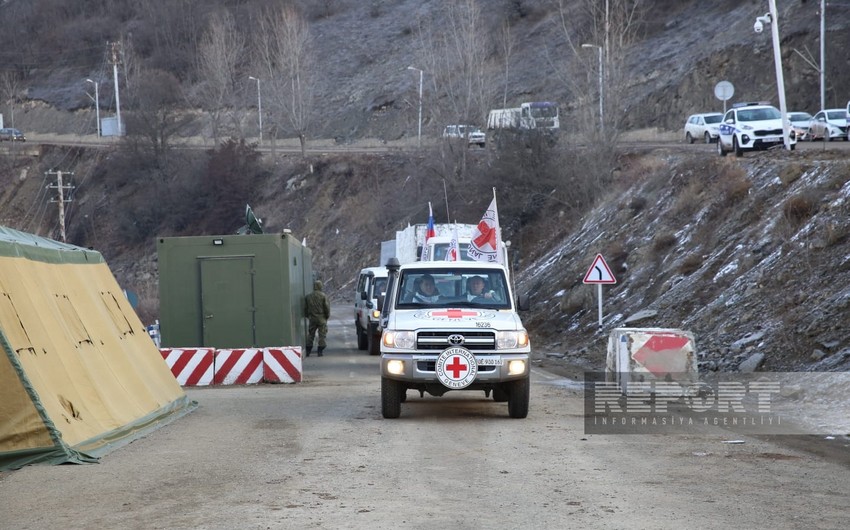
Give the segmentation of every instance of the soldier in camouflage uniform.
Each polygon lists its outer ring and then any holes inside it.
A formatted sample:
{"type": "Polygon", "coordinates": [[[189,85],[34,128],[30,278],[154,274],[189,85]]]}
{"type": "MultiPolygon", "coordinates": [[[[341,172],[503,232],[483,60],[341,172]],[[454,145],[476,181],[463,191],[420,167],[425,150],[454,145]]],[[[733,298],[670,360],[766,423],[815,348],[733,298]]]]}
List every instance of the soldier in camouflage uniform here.
{"type": "Polygon", "coordinates": [[[323,291],[323,283],[319,280],[314,281],[313,292],[309,294],[305,297],[305,315],[309,320],[309,326],[306,344],[306,354],[307,358],[311,354],[315,335],[318,331],[318,356],[322,356],[323,352],[326,347],[326,339],[328,331],[327,322],[330,316],[330,305],[327,297],[323,291]]]}

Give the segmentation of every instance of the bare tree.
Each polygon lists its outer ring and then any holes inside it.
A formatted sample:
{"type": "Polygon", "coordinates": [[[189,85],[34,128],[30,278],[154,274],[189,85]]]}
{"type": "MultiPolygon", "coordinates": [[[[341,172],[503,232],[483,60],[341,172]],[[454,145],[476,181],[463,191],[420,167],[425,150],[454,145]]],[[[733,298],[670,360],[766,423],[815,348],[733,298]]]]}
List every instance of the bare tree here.
{"type": "Polygon", "coordinates": [[[299,138],[302,156],[306,156],[306,140],[313,112],[313,84],[312,75],[316,71],[311,45],[311,37],[307,23],[303,17],[290,5],[277,8],[270,8],[263,12],[258,21],[255,45],[260,65],[263,71],[268,103],[267,108],[276,136],[276,131],[291,131],[299,138]]]}
{"type": "Polygon", "coordinates": [[[8,126],[15,127],[14,113],[21,81],[18,75],[12,72],[4,72],[0,78],[0,100],[7,104],[9,112],[8,121],[8,126]]]}
{"type": "Polygon", "coordinates": [[[605,143],[616,142],[625,113],[622,107],[627,92],[630,88],[630,79],[626,72],[626,60],[630,49],[639,36],[648,6],[647,0],[583,0],[579,2],[563,0],[557,0],[560,26],[571,54],[563,62],[568,65],[564,78],[569,80],[569,88],[579,102],[580,112],[576,118],[584,130],[605,143]],[[602,49],[602,86],[603,94],[599,94],[599,82],[598,49],[602,49]],[[599,48],[590,50],[582,48],[581,44],[590,44],[599,48]],[[599,116],[599,97],[603,97],[602,116],[599,116]]]}
{"type": "Polygon", "coordinates": [[[157,162],[161,167],[167,160],[171,139],[191,121],[191,117],[182,111],[185,101],[181,94],[179,81],[170,73],[159,70],[147,71],[139,80],[130,94],[130,110],[127,115],[128,143],[141,138],[146,140],[145,145],[150,148],[157,162]]]}
{"type": "Polygon", "coordinates": [[[199,42],[196,67],[200,85],[198,93],[201,105],[206,110],[210,120],[211,130],[215,144],[219,144],[223,116],[234,108],[233,97],[237,92],[238,67],[243,60],[245,49],[245,38],[238,30],[231,14],[225,11],[212,14],[207,30],[199,42]]]}
{"type": "Polygon", "coordinates": [[[501,25],[500,40],[502,56],[504,63],[504,85],[502,105],[503,108],[507,107],[507,94],[510,76],[509,77],[510,62],[515,42],[511,29],[510,25],[506,19],[501,25]]]}

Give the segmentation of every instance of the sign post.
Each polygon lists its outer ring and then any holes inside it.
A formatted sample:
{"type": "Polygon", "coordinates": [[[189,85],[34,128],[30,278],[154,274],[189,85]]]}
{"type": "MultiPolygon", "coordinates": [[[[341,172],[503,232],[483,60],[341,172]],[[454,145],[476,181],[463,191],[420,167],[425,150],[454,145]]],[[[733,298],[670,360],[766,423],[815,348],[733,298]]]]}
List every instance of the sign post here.
{"type": "Polygon", "coordinates": [[[598,287],[597,291],[598,297],[598,326],[601,331],[603,321],[602,300],[602,284],[616,284],[617,282],[612,273],[609,267],[601,254],[597,254],[596,257],[584,277],[583,284],[596,284],[598,287]]]}

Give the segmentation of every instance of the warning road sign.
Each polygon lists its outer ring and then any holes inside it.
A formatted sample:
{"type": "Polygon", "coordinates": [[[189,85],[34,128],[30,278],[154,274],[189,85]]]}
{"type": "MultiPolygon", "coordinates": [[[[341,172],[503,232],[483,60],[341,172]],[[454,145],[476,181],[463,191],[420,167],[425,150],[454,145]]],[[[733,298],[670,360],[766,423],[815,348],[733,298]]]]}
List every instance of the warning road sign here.
{"type": "Polygon", "coordinates": [[[606,262],[601,254],[597,254],[596,258],[588,270],[583,280],[583,284],[616,284],[617,282],[606,262]]]}

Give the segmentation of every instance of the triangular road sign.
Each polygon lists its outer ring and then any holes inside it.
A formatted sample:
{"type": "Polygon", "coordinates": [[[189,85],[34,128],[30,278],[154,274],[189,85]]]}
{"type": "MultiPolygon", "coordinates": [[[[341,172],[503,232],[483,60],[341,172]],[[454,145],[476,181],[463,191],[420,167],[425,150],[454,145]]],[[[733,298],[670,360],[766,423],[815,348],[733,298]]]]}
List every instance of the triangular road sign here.
{"type": "Polygon", "coordinates": [[[601,254],[597,254],[596,258],[588,270],[583,280],[583,284],[616,284],[617,282],[606,262],[601,254]]]}

